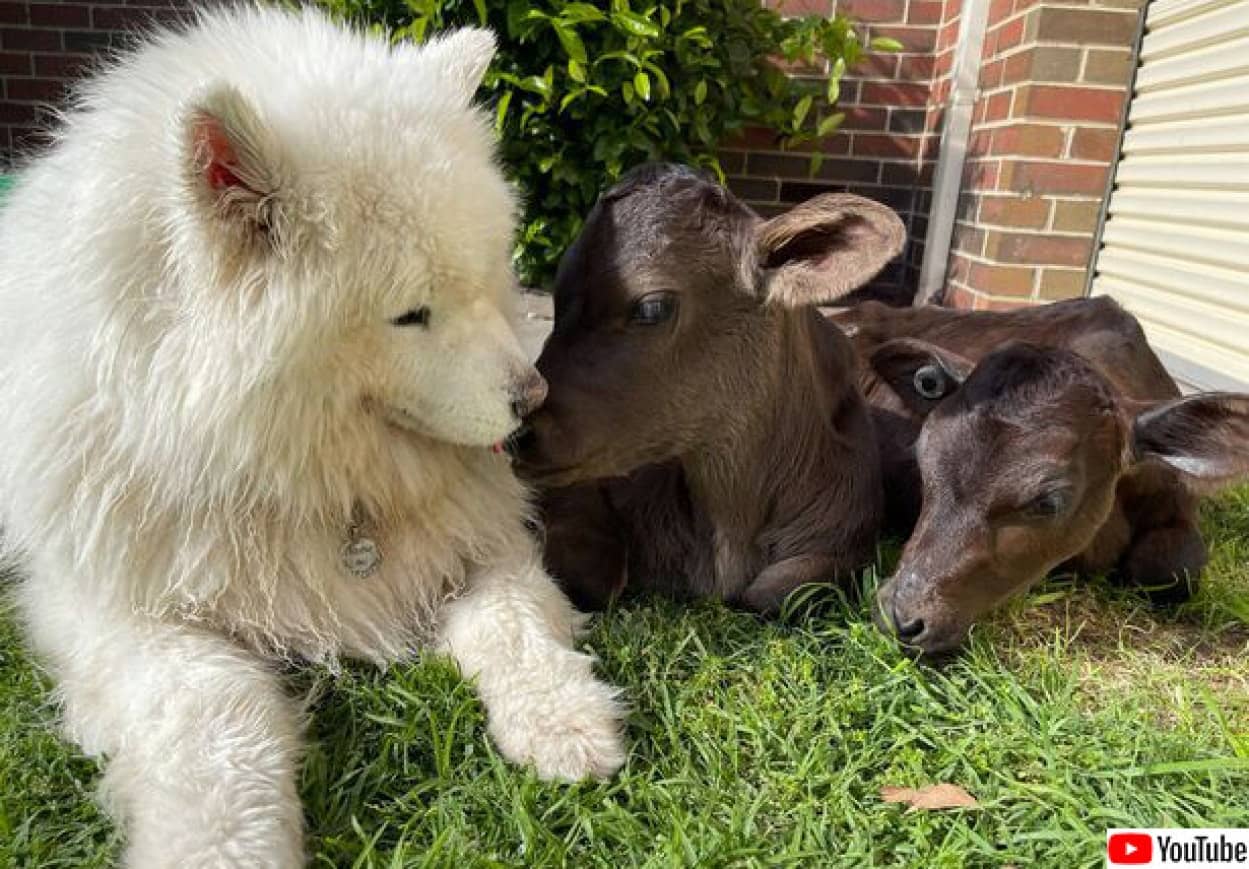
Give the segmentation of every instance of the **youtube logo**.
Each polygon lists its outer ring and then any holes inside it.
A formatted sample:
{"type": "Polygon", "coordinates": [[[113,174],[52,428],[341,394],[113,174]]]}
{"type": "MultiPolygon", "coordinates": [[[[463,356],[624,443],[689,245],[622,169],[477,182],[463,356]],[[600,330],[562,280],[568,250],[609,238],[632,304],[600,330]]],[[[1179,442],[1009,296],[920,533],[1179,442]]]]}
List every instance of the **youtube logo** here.
{"type": "Polygon", "coordinates": [[[1149,865],[1153,859],[1153,838],[1151,834],[1143,832],[1114,832],[1109,835],[1107,841],[1107,860],[1112,865],[1149,865]]]}

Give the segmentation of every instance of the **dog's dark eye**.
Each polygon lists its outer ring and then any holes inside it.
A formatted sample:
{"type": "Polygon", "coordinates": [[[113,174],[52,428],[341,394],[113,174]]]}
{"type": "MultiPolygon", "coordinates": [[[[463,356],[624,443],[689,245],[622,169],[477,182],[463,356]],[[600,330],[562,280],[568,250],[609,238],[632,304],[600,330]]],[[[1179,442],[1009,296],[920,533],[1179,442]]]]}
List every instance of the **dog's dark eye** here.
{"type": "Polygon", "coordinates": [[[1071,502],[1070,493],[1064,489],[1057,489],[1044,492],[1032,500],[1025,506],[1024,511],[1027,515],[1033,518],[1044,519],[1054,518],[1066,512],[1071,502]]]}
{"type": "Polygon", "coordinates": [[[656,292],[642,297],[633,305],[630,314],[630,321],[642,325],[656,325],[671,319],[677,308],[677,301],[674,294],[666,292],[656,292]]]}
{"type": "Polygon", "coordinates": [[[430,318],[430,311],[428,307],[423,306],[418,308],[410,310],[390,321],[394,326],[417,326],[428,327],[430,318]]]}

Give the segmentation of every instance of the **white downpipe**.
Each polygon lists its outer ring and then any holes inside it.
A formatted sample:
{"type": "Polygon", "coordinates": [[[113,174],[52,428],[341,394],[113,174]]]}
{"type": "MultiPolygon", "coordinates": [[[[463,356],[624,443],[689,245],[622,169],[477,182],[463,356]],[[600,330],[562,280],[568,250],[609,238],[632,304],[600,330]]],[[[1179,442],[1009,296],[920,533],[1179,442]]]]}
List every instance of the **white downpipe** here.
{"type": "Polygon", "coordinates": [[[925,249],[914,304],[919,305],[939,300],[944,287],[951,243],[976,98],[987,20],[989,0],[964,0],[958,39],[955,52],[952,87],[947,101],[925,243],[925,249]]]}

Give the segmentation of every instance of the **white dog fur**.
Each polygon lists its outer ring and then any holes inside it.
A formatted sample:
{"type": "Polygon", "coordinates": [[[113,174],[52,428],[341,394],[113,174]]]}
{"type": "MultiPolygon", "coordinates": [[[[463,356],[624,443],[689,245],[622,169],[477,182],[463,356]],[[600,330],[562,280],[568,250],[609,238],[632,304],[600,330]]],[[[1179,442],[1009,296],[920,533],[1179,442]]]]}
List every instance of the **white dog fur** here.
{"type": "Polygon", "coordinates": [[[0,523],[23,576],[15,592],[31,637],[59,684],[68,733],[88,754],[107,757],[105,793],[124,825],[132,866],[295,866],[303,860],[302,816],[296,790],[301,714],[273,671],[274,661],[401,660],[430,645],[448,652],[477,684],[501,753],[551,779],[611,774],[623,761],[619,703],[572,645],[578,618],[541,566],[540,553],[523,526],[528,503],[505,458],[487,449],[517,426],[516,396],[544,388],[515,339],[509,253],[516,208],[495,163],[489,123],[470,101],[494,49],[489,33],[464,29],[418,49],[350,32],[314,13],[245,8],[207,13],[185,32],[160,34],[84,86],[52,150],[25,169],[0,218],[0,523]],[[383,553],[378,572],[362,579],[348,571],[341,553],[354,520],[383,553]]]}

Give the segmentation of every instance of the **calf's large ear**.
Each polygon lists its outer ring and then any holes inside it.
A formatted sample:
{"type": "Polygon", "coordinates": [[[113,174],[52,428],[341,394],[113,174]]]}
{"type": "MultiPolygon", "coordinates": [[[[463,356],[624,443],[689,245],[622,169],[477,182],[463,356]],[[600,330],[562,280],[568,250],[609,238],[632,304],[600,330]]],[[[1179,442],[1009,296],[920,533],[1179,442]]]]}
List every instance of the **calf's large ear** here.
{"type": "Polygon", "coordinates": [[[756,262],[762,278],[762,292],[768,302],[791,307],[832,302],[867,282],[901,251],[905,238],[905,228],[896,214],[888,206],[851,194],[834,193],[815,197],[760,225],[756,231],[755,248],[756,262]]]}
{"type": "Polygon", "coordinates": [[[897,396],[910,411],[923,418],[941,401],[956,391],[974,367],[971,361],[955,353],[916,339],[902,338],[884,342],[871,353],[870,363],[877,375],[897,396]]]}
{"type": "Polygon", "coordinates": [[[1249,395],[1230,393],[1204,393],[1185,397],[1150,407],[1137,415],[1133,425],[1133,445],[1136,460],[1158,459],[1179,471],[1190,486],[1199,491],[1213,489],[1249,475],[1249,395]]]}
{"type": "Polygon", "coordinates": [[[283,189],[281,160],[276,142],[247,99],[233,86],[222,84],[209,88],[191,103],[184,120],[184,159],[192,199],[207,209],[210,220],[219,221],[228,230],[277,243],[286,231],[286,216],[283,211],[283,189]]]}

